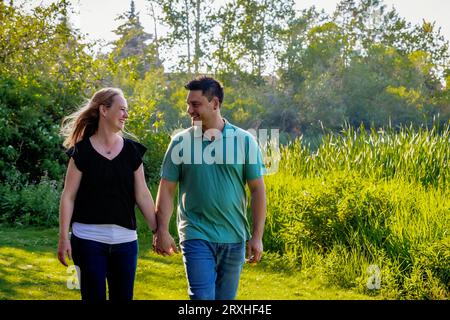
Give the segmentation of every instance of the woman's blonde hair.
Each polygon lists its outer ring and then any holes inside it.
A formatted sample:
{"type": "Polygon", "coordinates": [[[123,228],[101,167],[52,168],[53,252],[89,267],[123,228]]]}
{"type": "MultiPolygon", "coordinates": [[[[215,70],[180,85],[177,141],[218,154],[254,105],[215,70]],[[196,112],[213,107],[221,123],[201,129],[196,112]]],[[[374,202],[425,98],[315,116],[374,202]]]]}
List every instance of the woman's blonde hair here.
{"type": "Polygon", "coordinates": [[[124,97],[123,93],[121,89],[107,87],[109,88],[104,88],[96,92],[88,102],[88,103],[75,112],[63,119],[61,127],[61,135],[66,138],[63,143],[64,147],[69,148],[73,146],[79,141],[92,135],[97,131],[99,120],[99,109],[102,104],[108,108],[112,105],[114,97],[118,95],[124,97]]]}

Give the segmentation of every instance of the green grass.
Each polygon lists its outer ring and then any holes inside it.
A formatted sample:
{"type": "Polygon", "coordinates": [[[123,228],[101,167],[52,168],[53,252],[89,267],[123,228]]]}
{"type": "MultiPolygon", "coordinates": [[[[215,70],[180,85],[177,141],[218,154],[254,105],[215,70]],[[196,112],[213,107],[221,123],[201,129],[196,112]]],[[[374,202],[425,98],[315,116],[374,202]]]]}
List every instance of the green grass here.
{"type": "Polygon", "coordinates": [[[324,276],[328,284],[346,288],[359,288],[359,292],[365,292],[367,271],[372,266],[379,268],[383,284],[378,296],[388,299],[448,299],[450,290],[450,123],[441,128],[436,125],[431,128],[402,127],[397,130],[391,128],[368,131],[364,128],[346,128],[339,134],[326,134],[319,148],[313,152],[309,146],[302,143],[301,138],[282,148],[278,173],[265,177],[267,196],[267,217],[264,239],[265,247],[287,258],[293,256],[293,261],[305,269],[313,265],[316,273],[324,276]]]}
{"type": "MultiPolygon", "coordinates": [[[[58,230],[54,228],[49,229],[29,228],[9,228],[2,226],[0,233],[0,299],[21,300],[38,300],[42,299],[63,300],[80,299],[79,291],[67,289],[66,282],[70,275],[65,267],[60,264],[56,257],[57,235],[58,230]]],[[[278,262],[272,259],[272,255],[267,255],[266,260],[257,265],[245,265],[241,279],[237,299],[261,300],[293,299],[316,299],[320,300],[335,299],[374,299],[351,290],[340,289],[327,285],[319,275],[302,272],[274,271],[278,262]]],[[[169,257],[161,257],[150,251],[148,235],[140,234],[140,249],[135,287],[135,300],[179,300],[188,299],[184,268],[180,254],[169,257]]]]}

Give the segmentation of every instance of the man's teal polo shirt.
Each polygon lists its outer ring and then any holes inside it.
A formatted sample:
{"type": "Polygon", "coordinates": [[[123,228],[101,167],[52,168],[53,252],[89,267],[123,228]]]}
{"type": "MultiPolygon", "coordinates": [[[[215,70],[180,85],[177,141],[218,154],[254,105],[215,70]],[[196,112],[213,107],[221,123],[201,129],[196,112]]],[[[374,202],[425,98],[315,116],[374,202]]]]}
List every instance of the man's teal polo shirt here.
{"type": "Polygon", "coordinates": [[[180,242],[192,239],[201,239],[218,243],[236,243],[246,241],[250,238],[249,225],[246,215],[247,201],[245,187],[247,181],[263,177],[264,167],[260,150],[254,137],[248,132],[225,121],[225,125],[221,134],[217,129],[218,137],[212,141],[207,138],[208,130],[204,135],[200,127],[192,127],[181,132],[174,136],[165,154],[161,171],[161,177],[167,180],[179,183],[177,220],[180,242]]]}

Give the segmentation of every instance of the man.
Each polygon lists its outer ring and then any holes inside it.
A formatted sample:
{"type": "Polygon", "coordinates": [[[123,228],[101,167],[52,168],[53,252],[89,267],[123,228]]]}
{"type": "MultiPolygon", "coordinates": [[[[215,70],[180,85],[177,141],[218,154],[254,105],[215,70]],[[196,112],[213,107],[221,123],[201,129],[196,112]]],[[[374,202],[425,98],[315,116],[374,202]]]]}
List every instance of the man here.
{"type": "Polygon", "coordinates": [[[156,204],[158,228],[154,238],[154,247],[159,254],[170,255],[177,250],[175,243],[168,230],[168,226],[173,209],[173,200],[176,188],[179,182],[177,223],[179,236],[188,283],[188,292],[191,299],[222,300],[235,299],[242,267],[246,256],[248,262],[253,263],[260,261],[263,248],[262,240],[266,213],[266,199],[263,172],[264,168],[260,151],[256,142],[251,134],[231,124],[221,117],[220,109],[224,95],[223,88],[219,82],[209,77],[199,77],[189,82],[185,87],[189,92],[187,98],[188,112],[192,120],[192,126],[173,137],[165,156],[161,171],[161,177],[156,204]],[[246,183],[250,188],[253,231],[251,237],[246,216],[247,201],[245,187],[246,183]]]}

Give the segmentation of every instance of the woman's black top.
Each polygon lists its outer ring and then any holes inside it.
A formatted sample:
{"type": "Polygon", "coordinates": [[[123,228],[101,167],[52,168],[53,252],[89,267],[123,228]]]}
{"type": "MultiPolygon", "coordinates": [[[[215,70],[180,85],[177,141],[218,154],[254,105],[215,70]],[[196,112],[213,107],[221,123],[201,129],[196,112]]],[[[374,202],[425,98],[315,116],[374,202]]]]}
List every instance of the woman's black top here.
{"type": "Polygon", "coordinates": [[[130,139],[124,138],[123,148],[117,156],[111,160],[103,156],[94,149],[88,137],[79,142],[73,147],[66,152],[68,156],[73,158],[76,166],[82,173],[82,177],[75,201],[71,223],[76,222],[88,224],[115,224],[132,230],[136,230],[134,178],[134,172],[138,169],[142,162],[142,158],[147,149],[141,144],[130,139]]]}

